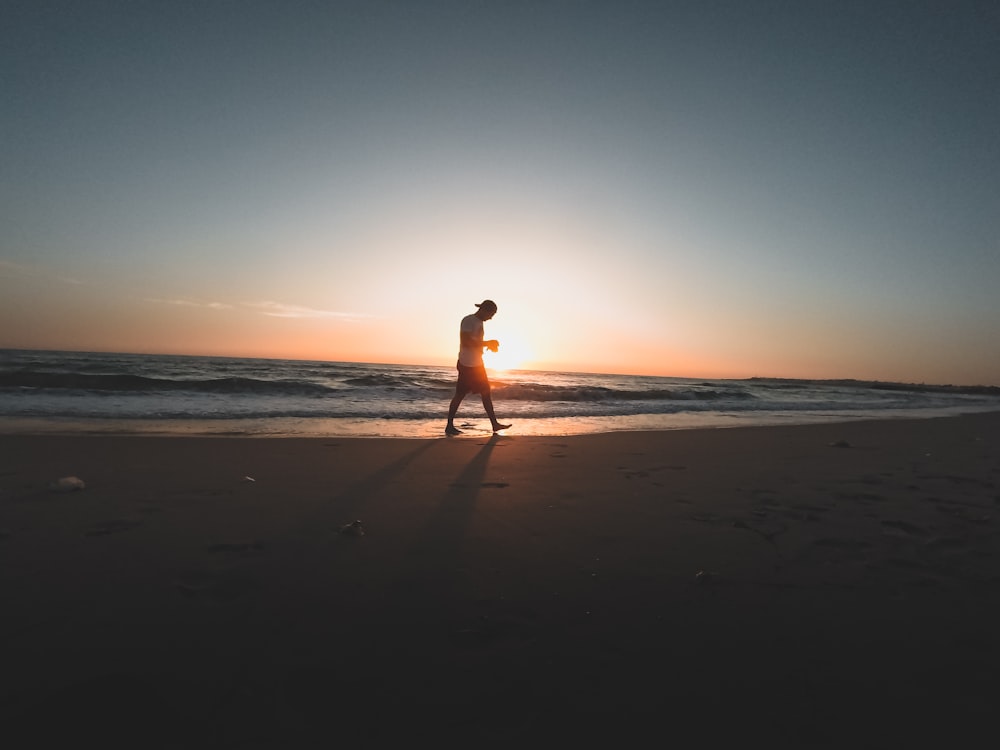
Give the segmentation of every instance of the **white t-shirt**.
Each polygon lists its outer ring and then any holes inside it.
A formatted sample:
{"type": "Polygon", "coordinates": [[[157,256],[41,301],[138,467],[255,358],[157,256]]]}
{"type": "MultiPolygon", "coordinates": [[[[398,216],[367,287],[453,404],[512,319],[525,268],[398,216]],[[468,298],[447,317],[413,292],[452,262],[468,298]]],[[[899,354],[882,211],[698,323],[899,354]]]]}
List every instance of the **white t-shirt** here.
{"type": "MultiPolygon", "coordinates": [[[[460,348],[458,358],[460,364],[467,367],[477,367],[483,365],[482,347],[467,348],[460,344],[460,348]]],[[[460,325],[460,343],[461,341],[461,333],[469,333],[475,338],[482,339],[484,330],[483,321],[478,318],[476,314],[470,314],[463,318],[460,325]]]]}

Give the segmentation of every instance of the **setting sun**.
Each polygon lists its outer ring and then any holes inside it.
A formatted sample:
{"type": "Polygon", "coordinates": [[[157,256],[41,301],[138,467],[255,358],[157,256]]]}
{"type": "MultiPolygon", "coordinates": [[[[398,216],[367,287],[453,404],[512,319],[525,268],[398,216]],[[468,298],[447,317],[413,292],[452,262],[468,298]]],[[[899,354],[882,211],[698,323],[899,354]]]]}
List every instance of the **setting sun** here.
{"type": "Polygon", "coordinates": [[[489,370],[502,371],[506,370],[523,369],[526,363],[531,361],[532,354],[522,342],[516,340],[506,341],[501,340],[498,352],[484,351],[484,364],[489,370]]]}

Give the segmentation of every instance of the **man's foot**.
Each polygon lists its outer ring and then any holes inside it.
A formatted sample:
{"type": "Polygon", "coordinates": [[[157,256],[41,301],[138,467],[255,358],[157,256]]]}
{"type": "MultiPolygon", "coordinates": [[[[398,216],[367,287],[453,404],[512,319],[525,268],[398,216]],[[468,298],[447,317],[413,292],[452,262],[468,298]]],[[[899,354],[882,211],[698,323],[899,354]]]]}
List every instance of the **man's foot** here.
{"type": "Polygon", "coordinates": [[[462,434],[462,431],[452,425],[448,425],[445,430],[445,433],[449,435],[455,435],[462,434]]]}
{"type": "Polygon", "coordinates": [[[513,425],[509,424],[505,424],[497,423],[493,425],[493,433],[498,432],[509,428],[513,425]]]}

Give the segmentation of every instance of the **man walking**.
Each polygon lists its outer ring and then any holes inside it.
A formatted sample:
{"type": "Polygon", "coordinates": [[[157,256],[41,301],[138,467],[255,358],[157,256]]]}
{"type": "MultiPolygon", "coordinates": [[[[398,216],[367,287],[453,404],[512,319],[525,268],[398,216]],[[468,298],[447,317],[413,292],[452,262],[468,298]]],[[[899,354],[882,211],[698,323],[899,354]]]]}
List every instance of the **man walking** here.
{"type": "Polygon", "coordinates": [[[460,347],[457,365],[458,375],[455,393],[449,408],[447,424],[445,432],[449,435],[461,434],[460,430],[454,426],[454,418],[463,399],[470,393],[479,393],[485,410],[491,421],[493,433],[509,428],[511,424],[501,424],[496,418],[491,396],[491,388],[483,361],[483,349],[487,348],[494,352],[498,351],[499,344],[497,340],[484,340],[484,329],[483,322],[494,317],[497,311],[496,303],[488,299],[476,304],[478,311],[463,318],[460,325],[460,347]]]}

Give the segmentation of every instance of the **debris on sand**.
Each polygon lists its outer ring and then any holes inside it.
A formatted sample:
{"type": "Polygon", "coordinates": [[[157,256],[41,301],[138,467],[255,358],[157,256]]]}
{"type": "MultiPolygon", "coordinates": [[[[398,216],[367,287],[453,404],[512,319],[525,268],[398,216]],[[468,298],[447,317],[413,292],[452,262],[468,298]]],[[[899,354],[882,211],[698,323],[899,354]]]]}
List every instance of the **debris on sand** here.
{"type": "Polygon", "coordinates": [[[70,492],[83,490],[86,486],[82,479],[75,476],[67,476],[51,482],[49,486],[49,490],[56,492],[70,492]]]}
{"type": "Polygon", "coordinates": [[[366,535],[361,520],[356,520],[345,525],[340,528],[339,532],[343,535],[360,537],[366,535]]]}
{"type": "Polygon", "coordinates": [[[702,570],[700,570],[695,576],[696,583],[703,585],[711,585],[719,582],[720,578],[718,573],[702,570]]]}

